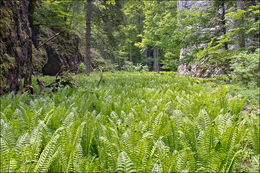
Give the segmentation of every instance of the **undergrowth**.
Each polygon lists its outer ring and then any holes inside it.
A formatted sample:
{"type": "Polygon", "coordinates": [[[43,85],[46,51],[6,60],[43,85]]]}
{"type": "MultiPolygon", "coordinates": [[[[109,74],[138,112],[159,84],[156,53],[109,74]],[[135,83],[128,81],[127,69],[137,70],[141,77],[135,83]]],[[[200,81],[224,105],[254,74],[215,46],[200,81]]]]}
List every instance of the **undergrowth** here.
{"type": "MultiPolygon", "coordinates": [[[[103,79],[100,85],[96,87],[99,77],[99,73],[88,75],[81,74],[73,77],[77,82],[78,88],[65,87],[60,89],[55,93],[49,93],[41,94],[34,81],[36,95],[22,94],[10,94],[0,97],[1,105],[0,109],[1,123],[0,151],[1,159],[1,165],[0,172],[116,172],[228,172],[240,171],[251,172],[259,170],[259,116],[257,112],[243,113],[245,97],[233,96],[229,91],[231,86],[212,84],[202,79],[180,76],[174,73],[121,73],[104,73],[103,79]]],[[[44,76],[43,80],[50,81],[54,79],[44,76]]]]}

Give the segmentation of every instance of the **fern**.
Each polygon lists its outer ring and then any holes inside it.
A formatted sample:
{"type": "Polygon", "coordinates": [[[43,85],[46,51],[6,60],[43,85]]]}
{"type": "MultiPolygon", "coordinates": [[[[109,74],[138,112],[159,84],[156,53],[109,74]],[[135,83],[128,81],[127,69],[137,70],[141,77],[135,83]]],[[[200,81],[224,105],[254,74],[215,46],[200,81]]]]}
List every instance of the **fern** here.
{"type": "Polygon", "coordinates": [[[16,151],[19,155],[21,151],[21,149],[22,147],[28,145],[29,144],[29,140],[30,138],[28,133],[23,134],[25,135],[20,136],[20,137],[17,142],[15,148],[16,151]]]}
{"type": "Polygon", "coordinates": [[[118,172],[135,172],[134,165],[130,158],[128,157],[127,153],[123,151],[124,152],[121,152],[118,156],[116,168],[117,173],[118,172]]]}
{"type": "Polygon", "coordinates": [[[57,129],[50,141],[45,148],[41,154],[36,166],[35,170],[39,172],[46,172],[48,169],[54,157],[54,153],[57,153],[55,151],[58,147],[59,143],[58,141],[60,137],[60,134],[59,134],[64,128],[62,127],[58,129],[57,129]]]}
{"type": "Polygon", "coordinates": [[[260,139],[259,132],[259,116],[253,115],[253,113],[250,118],[248,118],[250,128],[251,127],[249,131],[249,140],[253,148],[254,152],[256,155],[260,155],[260,144],[259,137],[260,139]]]}
{"type": "Polygon", "coordinates": [[[115,74],[105,73],[106,82],[101,87],[96,88],[95,74],[91,74],[87,79],[84,75],[75,76],[80,84],[78,89],[65,88],[49,95],[38,96],[20,95],[5,95],[0,97],[1,104],[0,111],[1,120],[0,145],[1,162],[0,167],[1,172],[126,172],[231,172],[243,170],[253,171],[259,169],[258,163],[259,149],[259,117],[255,115],[254,111],[248,116],[241,113],[245,99],[241,99],[228,95],[228,87],[220,85],[215,87],[201,79],[176,75],[162,72],[163,76],[152,73],[119,73],[115,74]],[[250,162],[253,168],[243,168],[243,161],[250,162]],[[30,101],[30,105],[25,104],[25,101],[30,101]]]}
{"type": "Polygon", "coordinates": [[[162,168],[161,164],[157,163],[155,163],[153,167],[152,172],[159,172],[157,173],[163,172],[163,168],[162,168]]]}
{"type": "Polygon", "coordinates": [[[82,154],[83,156],[81,145],[80,147],[80,143],[82,136],[84,127],[86,123],[87,122],[82,122],[81,124],[76,131],[74,138],[72,142],[72,149],[69,151],[70,153],[69,159],[67,165],[66,172],[71,172],[69,171],[76,172],[80,172],[79,159],[79,154],[82,154]]]}
{"type": "Polygon", "coordinates": [[[186,168],[186,164],[187,166],[186,161],[187,163],[188,154],[186,150],[185,149],[181,151],[180,150],[177,158],[177,164],[176,162],[177,167],[175,168],[177,168],[177,172],[181,172],[185,170],[186,168]]]}
{"type": "Polygon", "coordinates": [[[9,148],[7,144],[1,136],[0,138],[0,149],[1,161],[0,166],[1,164],[0,171],[3,172],[8,172],[9,170],[9,163],[10,159],[9,152],[10,154],[9,148]]]}
{"type": "Polygon", "coordinates": [[[113,143],[109,142],[109,140],[104,137],[100,137],[100,140],[102,144],[103,148],[102,150],[100,149],[99,151],[102,157],[102,158],[99,159],[104,159],[104,160],[106,164],[106,168],[109,170],[113,170],[115,169],[118,156],[118,154],[119,150],[117,145],[113,143]]]}
{"type": "Polygon", "coordinates": [[[15,139],[12,131],[8,123],[7,123],[2,119],[0,119],[1,129],[1,136],[7,143],[10,148],[13,148],[11,147],[15,146],[15,139]]]}

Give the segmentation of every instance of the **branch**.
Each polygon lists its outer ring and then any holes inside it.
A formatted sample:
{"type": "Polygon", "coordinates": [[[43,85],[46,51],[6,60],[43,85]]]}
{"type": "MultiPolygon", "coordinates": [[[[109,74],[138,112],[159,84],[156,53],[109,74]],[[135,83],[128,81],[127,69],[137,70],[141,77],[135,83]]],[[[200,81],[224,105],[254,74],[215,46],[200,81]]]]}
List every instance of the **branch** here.
{"type": "Polygon", "coordinates": [[[39,46],[36,48],[38,49],[44,45],[48,42],[52,40],[60,34],[61,33],[57,33],[49,38],[39,46]]]}
{"type": "Polygon", "coordinates": [[[101,74],[100,79],[97,84],[97,88],[102,80],[103,74],[102,69],[100,69],[100,70],[101,74]]]}

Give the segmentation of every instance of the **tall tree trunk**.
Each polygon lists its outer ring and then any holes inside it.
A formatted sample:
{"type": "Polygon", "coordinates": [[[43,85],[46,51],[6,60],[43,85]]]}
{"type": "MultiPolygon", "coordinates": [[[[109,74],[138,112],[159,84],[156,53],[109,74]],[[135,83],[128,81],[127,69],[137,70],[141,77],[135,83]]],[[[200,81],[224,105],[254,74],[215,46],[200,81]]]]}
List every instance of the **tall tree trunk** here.
{"type": "MultiPolygon", "coordinates": [[[[240,27],[240,29],[238,33],[238,44],[239,48],[244,48],[245,46],[245,32],[243,28],[244,21],[244,17],[243,16],[237,21],[238,23],[238,27],[240,27]]],[[[238,0],[237,3],[238,10],[239,9],[244,9],[245,5],[245,4],[244,0],[238,0]]]]}
{"type": "Polygon", "coordinates": [[[154,59],[153,66],[154,71],[159,72],[159,68],[158,57],[158,49],[154,49],[153,51],[153,55],[154,59]]]}
{"type": "Polygon", "coordinates": [[[33,18],[35,8],[36,4],[36,0],[31,0],[29,1],[28,12],[28,17],[30,28],[29,39],[28,43],[29,43],[27,50],[28,50],[28,54],[27,69],[24,80],[24,87],[25,87],[32,84],[32,53],[33,46],[32,37],[33,34],[32,33],[34,29],[33,18]]]}
{"type": "Polygon", "coordinates": [[[91,42],[91,19],[92,5],[91,1],[93,0],[87,0],[86,5],[86,54],[85,61],[86,69],[86,73],[89,73],[93,71],[93,69],[91,65],[91,58],[90,60],[91,56],[90,54],[91,42]]]}
{"type": "MultiPolygon", "coordinates": [[[[260,41],[259,43],[260,39],[260,31],[258,30],[254,35],[253,39],[254,41],[254,45],[259,46],[260,41]]],[[[255,15],[255,23],[257,23],[259,19],[259,15],[255,15]]],[[[259,0],[255,0],[254,6],[256,6],[259,2],[259,0]]],[[[260,83],[260,80],[259,81],[260,83]]]]}
{"type": "Polygon", "coordinates": [[[36,6],[36,0],[31,0],[29,1],[28,12],[29,12],[28,17],[29,22],[31,30],[31,39],[33,43],[36,48],[38,47],[38,43],[39,31],[39,25],[35,25],[34,22],[34,21],[33,17],[36,6]]]}
{"type": "Polygon", "coordinates": [[[19,90],[22,83],[22,78],[26,77],[26,73],[29,74],[25,82],[30,83],[30,70],[28,70],[28,64],[30,64],[29,46],[30,44],[30,29],[28,17],[28,0],[0,0],[0,9],[1,13],[0,28],[0,64],[1,68],[0,73],[0,95],[12,91],[16,92],[19,90]],[[6,25],[7,21],[10,25],[6,25]]]}
{"type": "MultiPolygon", "coordinates": [[[[226,13],[225,10],[225,3],[224,0],[221,4],[222,12],[221,18],[222,24],[222,31],[225,36],[226,34],[226,28],[225,24],[226,26],[225,13],[226,13]]],[[[228,50],[228,44],[226,41],[224,44],[224,49],[227,50],[228,50]]]]}

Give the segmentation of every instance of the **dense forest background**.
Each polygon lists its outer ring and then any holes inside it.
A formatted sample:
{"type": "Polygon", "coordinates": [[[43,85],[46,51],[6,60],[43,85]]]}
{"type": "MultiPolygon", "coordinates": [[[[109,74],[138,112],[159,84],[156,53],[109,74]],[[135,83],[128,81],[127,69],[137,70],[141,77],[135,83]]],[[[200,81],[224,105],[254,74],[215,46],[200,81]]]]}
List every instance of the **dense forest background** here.
{"type": "Polygon", "coordinates": [[[199,77],[208,77],[219,76],[220,80],[240,82],[247,84],[259,85],[259,28],[259,0],[241,0],[233,1],[229,0],[179,1],[170,1],[156,0],[152,1],[132,0],[125,1],[115,0],[21,0],[1,0],[0,5],[0,75],[1,81],[0,94],[10,91],[16,91],[20,88],[31,84],[31,76],[35,74],[55,75],[61,71],[66,71],[78,73],[83,72],[89,73],[97,68],[106,71],[122,70],[127,71],[175,71],[179,73],[199,77]]]}

